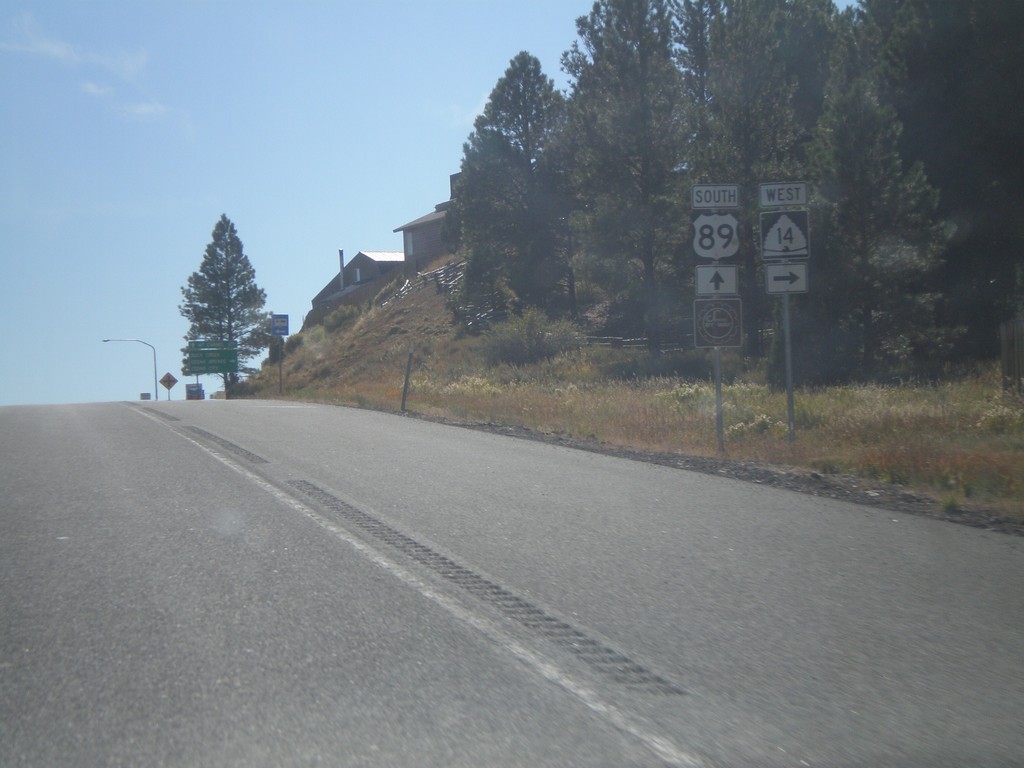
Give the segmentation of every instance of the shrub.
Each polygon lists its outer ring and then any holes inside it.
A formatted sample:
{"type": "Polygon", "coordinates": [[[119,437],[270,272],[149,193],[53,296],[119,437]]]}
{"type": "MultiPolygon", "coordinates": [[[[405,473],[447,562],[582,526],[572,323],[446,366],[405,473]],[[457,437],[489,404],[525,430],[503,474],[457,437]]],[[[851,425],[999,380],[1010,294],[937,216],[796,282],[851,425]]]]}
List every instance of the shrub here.
{"type": "Polygon", "coordinates": [[[1024,433],[1024,403],[1015,401],[1004,393],[991,404],[982,412],[976,426],[981,430],[994,434],[1005,434],[1024,433]]]}
{"type": "MultiPolygon", "coordinates": [[[[625,380],[645,379],[662,377],[707,380],[713,378],[713,359],[703,350],[682,350],[652,354],[648,349],[621,349],[595,348],[594,355],[600,365],[602,373],[610,379],[625,380]]],[[[737,356],[723,356],[723,381],[731,381],[740,369],[737,356]]]]}
{"type": "Polygon", "coordinates": [[[315,350],[326,342],[327,334],[324,325],[311,325],[311,327],[303,332],[304,338],[303,346],[309,349],[315,350]]]}
{"type": "Polygon", "coordinates": [[[766,414],[761,413],[755,416],[748,421],[743,421],[729,426],[726,431],[727,436],[736,438],[743,437],[750,435],[761,435],[767,433],[783,433],[787,426],[784,422],[778,421],[766,414]]]}
{"type": "Polygon", "coordinates": [[[536,362],[580,349],[585,339],[576,325],[568,321],[550,321],[541,310],[527,309],[520,317],[516,317],[491,329],[484,335],[483,352],[487,363],[492,366],[504,363],[522,365],[536,362]]]}
{"type": "Polygon", "coordinates": [[[323,326],[329,331],[335,331],[350,323],[359,316],[360,310],[356,307],[352,306],[342,305],[328,314],[323,321],[323,326]]]}

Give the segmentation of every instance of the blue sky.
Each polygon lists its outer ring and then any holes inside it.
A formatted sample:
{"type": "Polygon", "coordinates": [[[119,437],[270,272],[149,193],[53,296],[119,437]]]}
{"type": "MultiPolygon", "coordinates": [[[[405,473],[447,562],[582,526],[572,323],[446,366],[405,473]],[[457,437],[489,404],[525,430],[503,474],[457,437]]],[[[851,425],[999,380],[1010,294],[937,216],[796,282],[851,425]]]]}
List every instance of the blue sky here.
{"type": "MultiPolygon", "coordinates": [[[[360,250],[402,250],[395,228],[428,212],[448,195],[448,175],[458,170],[464,142],[495,83],[519,50],[531,51],[560,88],[567,85],[559,60],[575,39],[575,19],[589,11],[592,0],[393,0],[386,2],[335,0],[145,0],[49,0],[42,2],[0,0],[0,312],[5,337],[0,362],[0,404],[130,400],[153,388],[152,352],[138,343],[101,343],[102,338],[138,338],[156,347],[159,376],[169,371],[181,380],[180,351],[188,325],[178,312],[181,287],[198,267],[215,224],[223,212],[234,222],[268,300],[266,310],[289,314],[293,332],[299,328],[313,296],[337,272],[339,247],[350,257],[360,250]]],[[[172,400],[184,398],[184,380],[171,391],[172,400]]],[[[208,392],[218,387],[216,377],[201,377],[208,392]]]]}

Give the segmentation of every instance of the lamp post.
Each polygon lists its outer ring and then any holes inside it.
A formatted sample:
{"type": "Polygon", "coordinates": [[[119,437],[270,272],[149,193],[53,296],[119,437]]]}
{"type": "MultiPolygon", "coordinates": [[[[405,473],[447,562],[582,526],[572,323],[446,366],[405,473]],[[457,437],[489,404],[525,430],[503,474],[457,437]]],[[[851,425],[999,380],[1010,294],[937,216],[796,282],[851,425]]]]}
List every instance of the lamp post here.
{"type": "Polygon", "coordinates": [[[146,342],[139,339],[103,339],[102,342],[134,342],[146,345],[152,350],[153,358],[154,393],[154,400],[158,401],[158,395],[157,364],[156,351],[154,346],[146,342]]]}

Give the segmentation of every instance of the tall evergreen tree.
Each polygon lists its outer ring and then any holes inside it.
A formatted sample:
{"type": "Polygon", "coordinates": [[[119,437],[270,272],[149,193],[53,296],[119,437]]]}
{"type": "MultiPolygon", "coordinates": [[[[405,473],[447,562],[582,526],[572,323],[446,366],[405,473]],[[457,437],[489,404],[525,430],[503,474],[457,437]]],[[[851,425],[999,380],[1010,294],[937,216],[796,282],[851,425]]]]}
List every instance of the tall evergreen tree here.
{"type": "Polygon", "coordinates": [[[449,218],[467,262],[465,297],[475,303],[501,304],[504,286],[519,304],[548,308],[555,299],[567,269],[564,250],[565,214],[557,193],[556,176],[546,155],[553,135],[561,125],[565,105],[552,80],[543,74],[539,60],[523,51],[512,60],[503,77],[497,83],[464,148],[461,170],[449,218]]]}
{"type": "Polygon", "coordinates": [[[709,177],[709,170],[713,165],[714,150],[712,144],[712,111],[714,107],[711,86],[712,31],[722,11],[722,0],[675,0],[678,50],[677,57],[683,80],[684,95],[687,105],[689,140],[690,145],[687,155],[687,169],[691,182],[719,181],[709,177]]]}
{"type": "MultiPolygon", "coordinates": [[[[204,340],[237,341],[239,362],[254,356],[268,346],[269,314],[263,311],[267,294],[255,283],[255,272],[244,250],[234,224],[223,214],[213,229],[211,242],[207,245],[199,270],[190,275],[186,286],[181,289],[183,301],[178,310],[191,324],[185,341],[204,340]]],[[[225,393],[229,396],[239,377],[235,373],[223,374],[225,393]]],[[[182,370],[187,372],[187,346],[181,350],[186,356],[182,370]]]]}
{"type": "Polygon", "coordinates": [[[685,97],[688,102],[691,119],[691,137],[697,151],[709,138],[708,119],[711,103],[711,93],[709,83],[711,60],[711,28],[721,12],[721,0],[676,0],[677,40],[679,46],[678,59],[683,76],[683,85],[685,97]]]}
{"type": "Polygon", "coordinates": [[[950,337],[937,329],[934,279],[941,239],[934,217],[938,194],[927,182],[920,162],[905,167],[898,148],[902,129],[893,109],[881,97],[873,60],[851,25],[847,27],[834,63],[823,116],[817,127],[812,148],[812,171],[821,194],[821,207],[815,214],[824,236],[815,238],[815,292],[802,314],[809,330],[804,341],[807,379],[822,381],[869,377],[894,370],[908,372],[937,357],[936,350],[950,337]]]}
{"type": "Polygon", "coordinates": [[[651,348],[659,347],[665,300],[659,289],[659,266],[670,263],[680,248],[680,223],[683,211],[681,170],[686,157],[688,136],[681,74],[675,59],[675,32],[672,15],[666,0],[597,0],[590,14],[577,20],[578,40],[563,57],[563,67],[572,79],[569,108],[569,130],[576,150],[573,162],[575,189],[583,207],[580,218],[587,250],[605,261],[615,259],[619,275],[631,275],[630,262],[638,268],[644,330],[651,348]]]}
{"type": "Polygon", "coordinates": [[[826,89],[830,74],[830,62],[835,46],[837,11],[833,0],[789,0],[783,8],[777,33],[780,39],[779,56],[786,80],[793,86],[792,107],[798,133],[794,150],[801,160],[814,128],[823,111],[826,89]]]}
{"type": "Polygon", "coordinates": [[[783,27],[785,3],[781,0],[723,0],[722,10],[713,23],[709,85],[711,92],[710,134],[707,151],[701,154],[702,165],[694,171],[699,180],[738,183],[745,193],[742,199],[739,261],[740,271],[740,292],[743,302],[744,348],[747,355],[759,359],[764,353],[762,332],[771,320],[771,306],[764,295],[762,271],[754,234],[758,225],[755,192],[761,182],[792,180],[803,175],[795,149],[801,136],[793,105],[795,83],[787,74],[781,54],[779,29],[783,27]]]}
{"type": "Polygon", "coordinates": [[[944,311],[948,322],[965,322],[969,329],[959,353],[984,358],[998,353],[998,323],[1024,309],[1024,205],[1024,59],[1024,4],[1018,0],[863,0],[861,21],[873,45],[872,51],[881,66],[881,84],[905,128],[899,147],[908,161],[921,161],[930,180],[941,190],[938,212],[954,231],[943,273],[944,311]]]}

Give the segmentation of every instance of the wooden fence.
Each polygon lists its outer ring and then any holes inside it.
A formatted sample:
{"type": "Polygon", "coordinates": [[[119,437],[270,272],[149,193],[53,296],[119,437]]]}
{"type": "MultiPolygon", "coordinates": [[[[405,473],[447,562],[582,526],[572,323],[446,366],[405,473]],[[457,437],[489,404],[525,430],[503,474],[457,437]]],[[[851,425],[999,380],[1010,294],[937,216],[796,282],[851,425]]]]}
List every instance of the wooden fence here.
{"type": "MultiPolygon", "coordinates": [[[[456,290],[463,279],[466,265],[464,261],[451,261],[440,268],[429,272],[418,273],[381,301],[381,306],[386,307],[410,295],[430,286],[434,287],[438,293],[449,294],[456,290]]],[[[456,307],[456,313],[468,329],[485,330],[495,323],[508,319],[505,311],[498,312],[490,308],[467,304],[456,307]]],[[[647,348],[646,338],[628,338],[604,336],[586,336],[586,343],[591,346],[606,346],[629,349],[647,348]]],[[[693,349],[693,332],[687,329],[679,331],[674,339],[663,342],[660,348],[661,352],[686,351],[693,349]]]]}
{"type": "Polygon", "coordinates": [[[1024,393],[1024,316],[1015,320],[1003,323],[1000,331],[1003,386],[1004,390],[1013,390],[1019,393],[1024,393]]]}
{"type": "Polygon", "coordinates": [[[465,268],[465,262],[450,262],[438,269],[430,272],[420,273],[408,280],[393,294],[383,300],[380,306],[385,307],[406,297],[428,286],[433,285],[438,293],[449,294],[456,288],[462,279],[465,268]]]}
{"type": "MultiPolygon", "coordinates": [[[[631,349],[648,348],[648,342],[646,338],[629,338],[598,336],[587,336],[586,341],[589,346],[607,346],[615,348],[631,349]]],[[[659,352],[667,352],[686,351],[694,349],[692,334],[684,334],[681,338],[666,340],[662,342],[659,348],[659,352]]]]}

